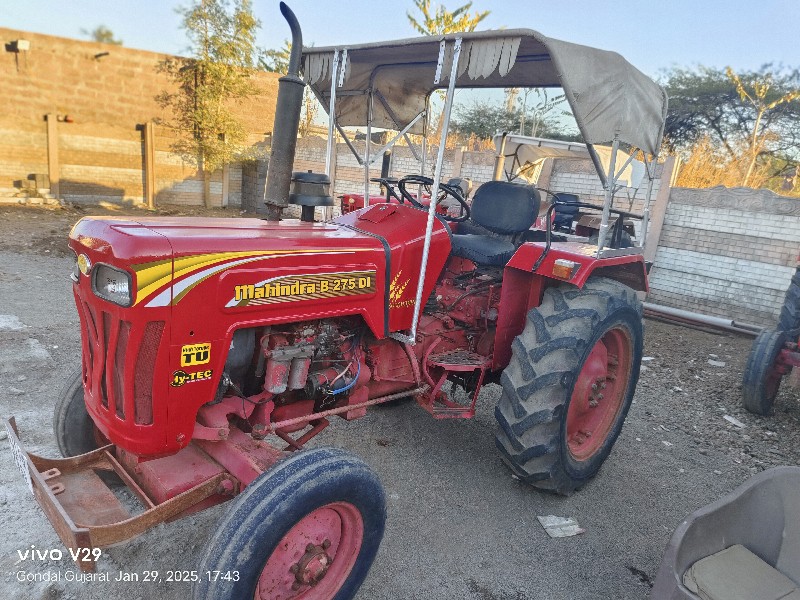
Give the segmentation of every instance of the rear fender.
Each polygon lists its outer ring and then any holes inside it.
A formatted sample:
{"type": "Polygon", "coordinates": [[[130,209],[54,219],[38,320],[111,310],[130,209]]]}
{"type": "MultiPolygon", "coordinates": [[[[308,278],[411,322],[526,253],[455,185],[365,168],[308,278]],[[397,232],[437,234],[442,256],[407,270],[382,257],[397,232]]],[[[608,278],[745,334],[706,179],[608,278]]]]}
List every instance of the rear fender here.
{"type": "Polygon", "coordinates": [[[541,243],[527,243],[520,247],[505,267],[498,317],[493,356],[492,370],[501,370],[507,366],[511,357],[511,345],[515,337],[522,332],[528,311],[540,305],[545,289],[566,282],[581,289],[592,275],[614,279],[636,291],[645,292],[649,290],[644,260],[641,254],[627,254],[597,259],[595,245],[568,242],[553,244],[535,272],[531,271],[544,252],[545,245],[541,243]],[[557,260],[574,263],[569,277],[558,277],[553,273],[557,260]]]}
{"type": "MultiPolygon", "coordinates": [[[[597,246],[590,244],[571,242],[563,242],[553,244],[536,270],[535,275],[559,281],[569,282],[581,289],[591,275],[597,275],[616,280],[637,291],[649,292],[646,269],[643,256],[634,248],[612,251],[618,255],[596,258],[597,246]],[[560,277],[553,273],[557,261],[568,261],[574,264],[570,277],[560,277]]],[[[508,263],[506,269],[513,268],[532,274],[533,269],[545,250],[545,244],[540,242],[530,242],[522,245],[508,263]]]]}

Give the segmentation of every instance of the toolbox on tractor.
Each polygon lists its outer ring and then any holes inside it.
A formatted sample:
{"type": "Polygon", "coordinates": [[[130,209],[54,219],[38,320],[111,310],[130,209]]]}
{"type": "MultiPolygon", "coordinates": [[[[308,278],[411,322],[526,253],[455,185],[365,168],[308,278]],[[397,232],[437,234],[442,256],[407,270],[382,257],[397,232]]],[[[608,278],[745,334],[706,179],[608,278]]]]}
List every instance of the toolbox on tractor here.
{"type": "Polygon", "coordinates": [[[352,598],[377,555],[386,519],[384,494],[377,475],[358,458],[340,450],[305,447],[338,416],[349,421],[363,417],[370,406],[409,397],[438,419],[473,417],[481,386],[500,383],[503,392],[495,409],[499,455],[517,477],[542,490],[568,494],[580,488],[599,471],[620,432],[635,390],[642,353],[641,294],[649,287],[641,249],[648,228],[646,207],[635,247],[607,248],[614,196],[628,161],[619,160],[621,143],[641,150],[651,191],[666,109],[664,90],[616,54],[555,40],[526,29],[465,33],[342,47],[304,48],[299,23],[285,4],[280,5],[294,35],[288,73],[280,81],[266,193],[267,219],[84,218],[75,225],[68,241],[77,258],[72,279],[82,338],[81,364],[58,397],[53,428],[64,460],[46,459],[25,453],[12,420],[9,426],[18,464],[63,542],[71,548],[93,548],[121,542],[157,524],[229,499],[231,503],[202,555],[199,573],[236,573],[236,579],[194,581],[193,598],[352,598]],[[597,170],[605,191],[597,244],[558,241],[551,236],[552,194],[526,183],[495,181],[478,187],[470,204],[460,184],[442,184],[444,150],[455,89],[463,87],[563,87],[595,166],[602,165],[593,145],[611,141],[608,166],[597,170]],[[364,197],[370,197],[370,165],[384,153],[371,147],[371,130],[379,127],[397,132],[389,143],[422,133],[421,172],[398,179],[402,201],[371,204],[327,222],[314,222],[314,207],[332,205],[326,174],[291,173],[304,86],[308,85],[330,114],[328,153],[338,128],[364,168],[364,197]],[[446,89],[441,142],[431,161],[427,141],[430,94],[446,89]],[[366,124],[366,150],[357,153],[341,127],[366,124]],[[134,515],[110,491],[122,482],[142,504],[134,515]],[[526,241],[526,231],[540,217],[548,224],[543,241],[526,241]],[[290,201],[303,206],[301,220],[279,219],[290,201]],[[428,188],[428,206],[418,202],[428,188]]]}

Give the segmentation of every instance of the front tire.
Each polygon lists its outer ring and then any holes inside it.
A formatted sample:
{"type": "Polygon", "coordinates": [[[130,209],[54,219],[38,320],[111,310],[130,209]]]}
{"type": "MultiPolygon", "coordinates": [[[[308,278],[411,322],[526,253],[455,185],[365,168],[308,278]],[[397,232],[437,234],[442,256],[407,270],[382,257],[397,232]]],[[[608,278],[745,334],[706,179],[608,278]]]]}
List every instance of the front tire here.
{"type": "Polygon", "coordinates": [[[743,400],[744,406],[749,412],[763,416],[771,414],[780,385],[783,376],[776,367],[777,358],[786,341],[786,334],[782,331],[763,330],[754,340],[748,360],[744,370],[743,385],[743,400]]]}
{"type": "Polygon", "coordinates": [[[566,495],[584,485],[602,466],[619,434],[632,401],[638,379],[643,347],[642,306],[632,288],[606,278],[593,277],[580,289],[565,285],[548,289],[540,306],[529,312],[524,330],[513,342],[511,361],[501,376],[502,394],[495,411],[499,427],[495,441],[504,461],[519,478],[540,489],[566,495]]]}
{"type": "Polygon", "coordinates": [[[294,598],[310,598],[344,600],[353,598],[363,582],[376,555],[383,535],[386,515],[384,492],[378,478],[363,461],[341,450],[324,448],[295,453],[261,475],[238,497],[210,541],[201,561],[200,572],[238,572],[238,581],[210,581],[203,578],[194,585],[193,600],[286,600],[294,598]]]}
{"type": "Polygon", "coordinates": [[[53,419],[53,427],[57,445],[62,455],[66,458],[77,456],[91,451],[100,447],[95,426],[86,409],[82,379],[82,369],[78,368],[66,378],[62,387],[57,396],[53,419]]]}

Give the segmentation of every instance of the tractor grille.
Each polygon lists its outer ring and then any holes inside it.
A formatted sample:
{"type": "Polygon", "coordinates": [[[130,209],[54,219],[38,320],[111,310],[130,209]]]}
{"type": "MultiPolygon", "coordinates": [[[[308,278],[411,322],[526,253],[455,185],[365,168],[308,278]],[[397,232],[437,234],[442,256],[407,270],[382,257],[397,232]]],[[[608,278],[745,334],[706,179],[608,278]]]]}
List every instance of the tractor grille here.
{"type": "Polygon", "coordinates": [[[137,357],[134,378],[134,401],[135,423],[140,424],[153,424],[153,376],[156,362],[156,358],[164,327],[164,321],[156,321],[147,323],[137,357]]]}
{"type": "Polygon", "coordinates": [[[149,425],[153,423],[153,378],[158,350],[164,330],[164,321],[150,321],[140,330],[127,321],[115,319],[112,314],[82,302],[85,338],[84,351],[86,382],[91,395],[109,415],[113,414],[120,420],[130,420],[139,425],[149,425]]]}

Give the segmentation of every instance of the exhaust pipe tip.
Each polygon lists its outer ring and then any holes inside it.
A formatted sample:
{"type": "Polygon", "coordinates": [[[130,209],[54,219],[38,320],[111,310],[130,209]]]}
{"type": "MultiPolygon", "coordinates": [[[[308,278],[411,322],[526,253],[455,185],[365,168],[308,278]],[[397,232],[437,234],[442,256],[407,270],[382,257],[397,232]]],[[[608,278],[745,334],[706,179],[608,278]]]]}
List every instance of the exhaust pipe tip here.
{"type": "Polygon", "coordinates": [[[282,14],[289,25],[292,36],[292,47],[289,60],[287,75],[299,76],[301,56],[303,44],[302,33],[299,22],[295,14],[285,2],[281,1],[279,7],[282,14]]]}
{"type": "Polygon", "coordinates": [[[288,205],[291,180],[305,84],[300,75],[303,45],[302,33],[298,19],[286,3],[280,1],[280,10],[290,28],[292,36],[292,45],[287,74],[279,79],[271,152],[265,191],[265,219],[272,221],[279,220],[283,209],[288,205]]]}

